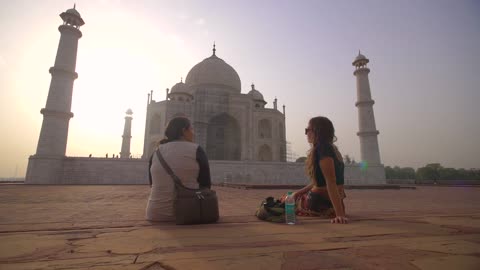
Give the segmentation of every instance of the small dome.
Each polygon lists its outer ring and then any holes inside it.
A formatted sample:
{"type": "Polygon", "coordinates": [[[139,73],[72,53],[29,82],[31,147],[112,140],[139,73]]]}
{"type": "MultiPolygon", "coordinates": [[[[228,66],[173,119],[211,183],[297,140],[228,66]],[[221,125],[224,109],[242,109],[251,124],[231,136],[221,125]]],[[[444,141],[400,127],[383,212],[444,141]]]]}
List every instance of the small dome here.
{"type": "Polygon", "coordinates": [[[68,13],[69,13],[77,16],[81,18],[81,16],[79,12],[74,8],[70,8],[72,9],[69,9],[65,12],[68,13]]]}
{"type": "Polygon", "coordinates": [[[241,93],[241,83],[240,78],[236,71],[228,64],[225,61],[213,54],[211,57],[205,59],[201,62],[195,65],[189,72],[186,78],[185,84],[189,87],[192,87],[211,84],[216,85],[225,86],[231,89],[236,93],[241,93]]]}
{"type": "Polygon", "coordinates": [[[132,115],[133,113],[133,111],[129,108],[126,112],[127,115],[132,115]]]}
{"type": "Polygon", "coordinates": [[[252,88],[248,93],[252,98],[253,100],[258,101],[264,102],[266,105],[266,103],[263,96],[260,91],[256,90],[254,84],[252,84],[252,88]]]}
{"type": "Polygon", "coordinates": [[[75,5],[74,6],[74,7],[66,11],[61,13],[60,16],[64,22],[68,23],[66,24],[77,26],[77,27],[80,26],[84,25],[85,23],[81,17],[80,13],[76,10],[75,5]]]}
{"type": "Polygon", "coordinates": [[[355,61],[362,60],[368,59],[364,56],[364,55],[359,53],[359,54],[355,59],[355,61]]]}
{"type": "Polygon", "coordinates": [[[262,101],[264,101],[264,98],[262,94],[257,90],[251,90],[248,94],[252,96],[252,99],[262,101]]]}
{"type": "Polygon", "coordinates": [[[364,65],[369,62],[369,58],[368,60],[364,55],[360,53],[360,50],[357,56],[351,64],[355,66],[358,62],[358,64],[362,64],[364,65]]]}
{"type": "Polygon", "coordinates": [[[174,85],[171,89],[170,93],[183,93],[187,94],[189,93],[189,89],[187,85],[181,81],[181,82],[178,83],[174,85]]]}

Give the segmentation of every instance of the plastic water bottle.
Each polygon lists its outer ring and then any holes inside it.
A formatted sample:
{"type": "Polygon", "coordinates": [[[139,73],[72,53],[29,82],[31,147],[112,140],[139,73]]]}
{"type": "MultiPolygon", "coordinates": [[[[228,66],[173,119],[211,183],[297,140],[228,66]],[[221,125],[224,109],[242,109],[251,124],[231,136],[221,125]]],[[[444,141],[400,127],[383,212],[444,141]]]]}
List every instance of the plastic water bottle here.
{"type": "Polygon", "coordinates": [[[296,221],[295,210],[295,199],[293,195],[293,192],[289,191],[285,200],[285,210],[286,224],[293,225],[294,225],[296,221]]]}

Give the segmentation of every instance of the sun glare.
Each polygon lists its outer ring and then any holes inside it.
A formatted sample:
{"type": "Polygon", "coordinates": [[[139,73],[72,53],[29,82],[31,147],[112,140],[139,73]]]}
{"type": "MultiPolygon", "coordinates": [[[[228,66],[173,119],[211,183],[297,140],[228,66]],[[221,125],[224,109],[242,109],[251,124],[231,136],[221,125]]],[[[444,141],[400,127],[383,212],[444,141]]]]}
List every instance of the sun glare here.
{"type": "Polygon", "coordinates": [[[91,153],[102,156],[106,153],[119,153],[121,142],[121,136],[123,132],[125,111],[130,107],[134,112],[134,122],[132,132],[134,137],[132,141],[132,152],[137,154],[143,148],[139,145],[143,144],[143,130],[139,127],[143,124],[146,102],[146,94],[151,87],[151,83],[155,70],[153,62],[137,52],[120,47],[114,48],[105,47],[88,51],[79,63],[77,70],[81,77],[75,84],[72,107],[75,117],[71,122],[70,135],[68,150],[68,155],[77,156],[85,156],[91,153]]]}

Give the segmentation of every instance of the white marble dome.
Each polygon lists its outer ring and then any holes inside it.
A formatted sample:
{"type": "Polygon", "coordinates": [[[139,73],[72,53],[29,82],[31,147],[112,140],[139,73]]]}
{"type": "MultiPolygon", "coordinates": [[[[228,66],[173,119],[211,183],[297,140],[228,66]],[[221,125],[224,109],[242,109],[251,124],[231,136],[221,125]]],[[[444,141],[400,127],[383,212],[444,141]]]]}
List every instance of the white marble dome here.
{"type": "Polygon", "coordinates": [[[188,87],[194,87],[204,85],[216,85],[229,88],[231,90],[235,93],[241,93],[241,83],[240,78],[236,71],[228,64],[225,61],[213,54],[211,57],[205,59],[201,62],[195,65],[189,72],[186,78],[185,83],[188,87]]]}
{"type": "Polygon", "coordinates": [[[264,100],[264,98],[262,94],[257,90],[252,90],[247,94],[251,95],[253,100],[265,101],[264,100]]]}
{"type": "Polygon", "coordinates": [[[187,85],[181,81],[181,82],[178,83],[174,85],[171,89],[170,93],[189,93],[189,89],[187,85]]]}
{"type": "Polygon", "coordinates": [[[253,100],[259,101],[263,101],[263,102],[265,101],[263,96],[259,90],[258,92],[257,88],[256,90],[254,84],[252,84],[252,89],[248,92],[248,96],[249,95],[251,96],[253,100]]]}

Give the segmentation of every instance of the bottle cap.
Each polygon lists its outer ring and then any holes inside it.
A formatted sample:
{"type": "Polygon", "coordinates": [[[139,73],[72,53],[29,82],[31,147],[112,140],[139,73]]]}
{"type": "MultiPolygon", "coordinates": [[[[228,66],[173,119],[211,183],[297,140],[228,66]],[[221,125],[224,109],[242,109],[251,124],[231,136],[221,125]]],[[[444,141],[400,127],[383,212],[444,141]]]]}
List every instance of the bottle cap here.
{"type": "Polygon", "coordinates": [[[294,193],[292,191],[288,191],[287,194],[288,195],[292,195],[294,193]]]}

